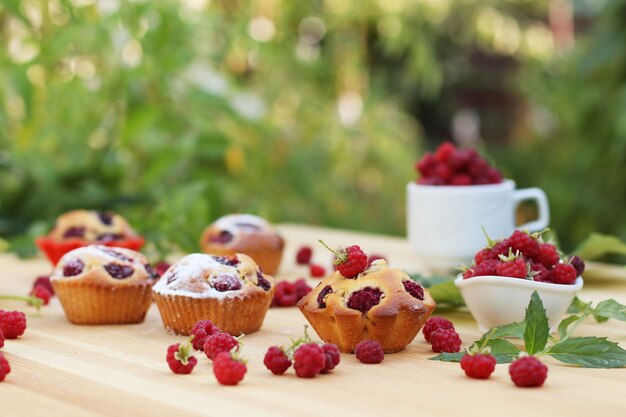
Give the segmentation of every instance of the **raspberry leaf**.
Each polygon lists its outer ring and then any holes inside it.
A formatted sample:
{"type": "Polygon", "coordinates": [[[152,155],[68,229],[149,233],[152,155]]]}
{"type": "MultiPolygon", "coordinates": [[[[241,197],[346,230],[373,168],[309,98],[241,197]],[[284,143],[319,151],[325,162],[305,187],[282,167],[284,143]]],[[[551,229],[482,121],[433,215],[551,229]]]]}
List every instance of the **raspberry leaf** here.
{"type": "Polygon", "coordinates": [[[566,339],[568,334],[568,329],[572,323],[578,322],[582,320],[586,319],[587,315],[581,316],[573,315],[564,319],[559,323],[558,328],[559,339],[562,340],[566,339]]]}
{"type": "Polygon", "coordinates": [[[593,260],[604,256],[608,254],[626,255],[626,242],[624,242],[615,236],[607,235],[597,233],[593,233],[575,249],[574,254],[585,260],[593,260]]]}
{"type": "Polygon", "coordinates": [[[520,339],[524,339],[526,324],[523,320],[522,322],[516,322],[496,327],[491,329],[483,338],[484,339],[486,335],[490,333],[492,337],[515,337],[520,339]]]}
{"type": "MultiPolygon", "coordinates": [[[[430,360],[440,361],[445,362],[460,362],[461,358],[465,355],[465,352],[459,352],[457,353],[441,353],[434,357],[430,358],[430,360]]],[[[517,359],[517,355],[496,354],[490,353],[494,358],[498,364],[502,364],[511,363],[516,359],[517,359]]]]}
{"type": "Polygon", "coordinates": [[[549,335],[549,327],[547,315],[541,299],[536,291],[534,291],[526,311],[525,320],[526,325],[525,327],[524,336],[525,348],[528,354],[532,355],[542,351],[545,347],[547,343],[549,335]]]}
{"type": "Polygon", "coordinates": [[[607,320],[610,318],[616,319],[622,321],[626,321],[626,305],[623,305],[612,299],[608,299],[601,302],[594,308],[592,313],[597,322],[602,322],[607,320]]]}
{"type": "Polygon", "coordinates": [[[559,342],[548,349],[547,353],[559,361],[569,364],[578,365],[588,368],[617,368],[626,367],[626,350],[618,346],[617,342],[612,342],[603,337],[575,337],[559,342]]]}

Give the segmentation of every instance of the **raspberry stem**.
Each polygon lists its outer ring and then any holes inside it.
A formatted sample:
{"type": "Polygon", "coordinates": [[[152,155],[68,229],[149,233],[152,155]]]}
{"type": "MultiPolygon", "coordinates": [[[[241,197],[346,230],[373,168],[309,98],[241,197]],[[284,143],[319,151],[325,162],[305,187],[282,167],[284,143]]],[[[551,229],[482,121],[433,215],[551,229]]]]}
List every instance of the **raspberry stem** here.
{"type": "Polygon", "coordinates": [[[341,246],[338,251],[334,250],[329,247],[325,242],[320,239],[318,241],[327,249],[333,253],[336,257],[336,259],[332,262],[336,265],[339,265],[346,262],[348,258],[347,253],[341,246]]]}
{"type": "Polygon", "coordinates": [[[43,301],[41,298],[32,296],[24,296],[4,295],[0,295],[0,300],[10,300],[23,301],[33,306],[37,309],[37,312],[39,315],[42,304],[43,306],[43,301]]]}
{"type": "Polygon", "coordinates": [[[296,340],[291,339],[292,343],[292,344],[288,349],[284,350],[287,356],[291,359],[293,359],[293,354],[296,348],[302,344],[306,343],[310,343],[312,340],[308,334],[307,330],[309,326],[308,325],[304,325],[304,335],[300,338],[296,340]]]}

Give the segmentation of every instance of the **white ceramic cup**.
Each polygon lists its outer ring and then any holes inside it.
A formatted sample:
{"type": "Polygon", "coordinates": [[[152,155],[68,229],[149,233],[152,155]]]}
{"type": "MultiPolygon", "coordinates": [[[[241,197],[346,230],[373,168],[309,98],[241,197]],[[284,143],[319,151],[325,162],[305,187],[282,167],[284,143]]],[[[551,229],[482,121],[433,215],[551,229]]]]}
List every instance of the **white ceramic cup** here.
{"type": "Polygon", "coordinates": [[[409,243],[422,265],[433,271],[442,271],[457,267],[464,263],[469,264],[477,251],[486,245],[486,238],[482,230],[483,226],[492,239],[507,237],[516,229],[526,229],[530,231],[540,231],[549,225],[549,205],[545,194],[540,188],[532,188],[516,190],[514,180],[505,180],[498,184],[467,186],[438,186],[422,185],[412,182],[407,185],[407,231],[409,243]],[[522,225],[515,225],[516,208],[523,200],[536,200],[538,208],[538,219],[522,225]]]}

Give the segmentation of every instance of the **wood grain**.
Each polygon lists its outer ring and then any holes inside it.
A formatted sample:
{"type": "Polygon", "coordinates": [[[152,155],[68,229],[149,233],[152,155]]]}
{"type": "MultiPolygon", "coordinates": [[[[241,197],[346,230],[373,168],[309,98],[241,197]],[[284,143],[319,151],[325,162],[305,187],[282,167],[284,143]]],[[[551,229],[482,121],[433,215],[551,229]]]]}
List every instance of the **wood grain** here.
{"type": "MultiPolygon", "coordinates": [[[[301,333],[305,320],[296,308],[270,309],[261,332],[245,336],[243,353],[249,360],[246,378],[238,387],[221,387],[215,381],[208,359],[199,356],[199,364],[191,375],[180,376],[170,373],[164,359],[167,345],[185,339],[165,333],[156,306],[152,307],[145,322],[138,325],[101,326],[76,326],[67,322],[58,302],[55,298],[40,316],[16,302],[2,302],[0,308],[26,310],[30,326],[23,338],[6,341],[4,352],[14,370],[0,386],[0,415],[9,417],[56,416],[227,416],[365,416],[396,415],[454,416],[479,414],[483,416],[526,416],[555,414],[621,416],[626,405],[626,370],[590,370],[561,365],[548,359],[549,375],[545,386],[539,389],[518,389],[509,381],[507,365],[499,365],[489,381],[466,379],[458,364],[428,361],[434,355],[420,334],[405,351],[387,356],[381,365],[362,365],[351,355],[342,355],[342,363],[332,373],[309,380],[299,379],[291,372],[281,377],[271,375],[263,366],[262,359],[268,346],[286,344],[301,333]]],[[[288,244],[279,278],[292,279],[308,275],[306,268],[293,264],[295,251],[302,243],[315,246],[315,261],[329,265],[330,255],[315,243],[319,237],[331,245],[359,243],[367,252],[377,252],[387,255],[393,265],[412,271],[420,271],[420,265],[411,253],[404,239],[296,225],[280,225],[288,244]]],[[[20,261],[7,254],[0,256],[0,293],[27,293],[34,277],[49,272],[50,267],[44,259],[20,261]]],[[[597,301],[610,297],[626,304],[626,283],[614,280],[586,286],[580,295],[582,299],[597,301]]],[[[579,328],[579,334],[606,336],[626,347],[626,325],[612,320],[601,325],[590,321],[579,328]]],[[[475,323],[467,313],[459,311],[449,315],[467,345],[480,336],[475,323]]]]}

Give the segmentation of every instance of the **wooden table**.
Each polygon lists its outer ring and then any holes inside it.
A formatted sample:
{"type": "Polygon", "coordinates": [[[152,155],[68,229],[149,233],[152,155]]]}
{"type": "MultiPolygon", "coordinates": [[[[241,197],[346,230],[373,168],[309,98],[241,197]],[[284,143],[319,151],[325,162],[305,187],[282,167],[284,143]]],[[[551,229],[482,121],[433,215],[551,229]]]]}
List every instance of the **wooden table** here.
{"type": "MultiPolygon", "coordinates": [[[[405,351],[387,356],[381,365],[362,365],[351,355],[343,354],[341,364],[330,374],[308,380],[296,378],[291,369],[286,376],[273,376],[263,367],[262,358],[269,345],[286,344],[290,338],[301,334],[305,320],[296,307],[270,309],[261,332],[245,336],[243,354],[249,359],[247,376],[238,387],[223,387],[216,382],[208,360],[198,354],[199,364],[190,376],[173,375],[167,367],[164,354],[168,345],[185,339],[165,333],[156,306],[152,307],[144,324],[117,326],[76,326],[67,322],[56,298],[39,316],[21,303],[3,302],[0,308],[26,310],[28,317],[28,330],[21,339],[6,341],[4,352],[12,366],[12,372],[0,386],[0,413],[3,417],[108,416],[318,416],[445,416],[474,415],[489,416],[588,415],[617,416],[626,413],[626,369],[579,369],[548,360],[549,374],[545,387],[537,389],[517,389],[508,378],[508,365],[498,365],[490,380],[480,381],[465,377],[458,364],[428,361],[434,355],[420,334],[405,351]]],[[[314,245],[316,260],[329,264],[330,257],[316,242],[319,237],[331,245],[360,244],[367,252],[379,252],[388,256],[392,265],[412,271],[420,270],[404,239],[293,225],[281,225],[280,229],[288,242],[279,278],[293,279],[308,275],[306,268],[294,264],[294,252],[302,244],[314,245]]],[[[0,293],[27,293],[35,276],[49,272],[50,267],[44,259],[21,261],[8,254],[0,255],[0,293]]],[[[597,301],[610,297],[626,304],[626,281],[615,280],[586,286],[580,295],[583,299],[597,301]]],[[[626,325],[612,320],[601,325],[590,321],[579,328],[579,334],[606,336],[626,347],[626,325]]],[[[480,335],[470,315],[460,311],[449,315],[467,346],[480,335]]]]}

